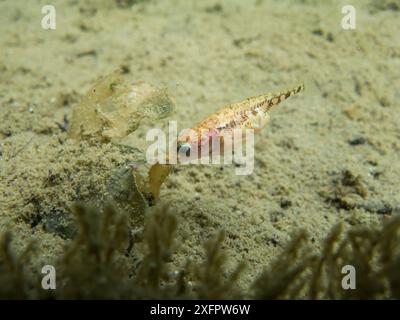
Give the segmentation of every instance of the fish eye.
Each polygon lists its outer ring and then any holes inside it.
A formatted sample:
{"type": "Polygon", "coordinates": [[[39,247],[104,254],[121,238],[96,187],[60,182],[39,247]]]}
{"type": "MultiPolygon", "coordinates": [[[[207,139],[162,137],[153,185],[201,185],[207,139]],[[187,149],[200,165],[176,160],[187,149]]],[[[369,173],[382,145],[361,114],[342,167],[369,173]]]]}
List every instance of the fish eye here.
{"type": "Polygon", "coordinates": [[[190,156],[191,146],[190,144],[186,143],[181,143],[183,144],[178,144],[177,149],[178,153],[183,153],[188,157],[190,156]]]}

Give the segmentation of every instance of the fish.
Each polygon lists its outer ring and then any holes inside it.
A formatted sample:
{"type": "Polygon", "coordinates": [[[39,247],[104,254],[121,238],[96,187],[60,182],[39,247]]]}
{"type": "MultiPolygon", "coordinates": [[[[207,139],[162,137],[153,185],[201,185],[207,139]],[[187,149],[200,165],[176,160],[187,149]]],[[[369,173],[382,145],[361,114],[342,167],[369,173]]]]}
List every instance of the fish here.
{"type": "Polygon", "coordinates": [[[249,129],[254,130],[254,134],[260,132],[267,124],[270,118],[269,114],[270,110],[292,96],[304,91],[304,84],[302,83],[293,88],[276,92],[272,92],[248,98],[242,101],[225,106],[220,110],[201,121],[189,130],[186,130],[177,137],[177,145],[178,159],[189,158],[194,149],[199,157],[203,157],[202,148],[208,145],[209,155],[218,147],[221,154],[227,146],[232,144],[232,139],[226,139],[226,137],[232,137],[236,129],[241,129],[243,134],[241,134],[240,139],[245,142],[245,132],[249,129]],[[219,146],[211,141],[218,141],[219,146]]]}

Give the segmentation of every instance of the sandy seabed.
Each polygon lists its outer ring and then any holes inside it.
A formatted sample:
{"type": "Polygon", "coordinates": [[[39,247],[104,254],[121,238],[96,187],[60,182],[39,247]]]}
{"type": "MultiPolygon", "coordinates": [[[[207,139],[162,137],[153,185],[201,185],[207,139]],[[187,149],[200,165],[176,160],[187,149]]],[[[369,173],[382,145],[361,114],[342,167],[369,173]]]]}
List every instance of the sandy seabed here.
{"type": "MultiPolygon", "coordinates": [[[[248,265],[241,280],[243,286],[253,279],[283,248],[294,231],[305,228],[318,248],[331,228],[340,221],[346,225],[378,225],[388,217],[400,213],[399,179],[400,175],[400,115],[398,102],[400,97],[400,18],[398,1],[352,1],[357,17],[355,31],[341,28],[341,1],[274,1],[270,0],[226,1],[153,0],[149,1],[51,1],[57,11],[57,30],[42,30],[41,25],[43,1],[4,1],[0,3],[0,150],[0,231],[12,230],[17,251],[33,238],[38,239],[43,252],[34,263],[47,264],[57,258],[64,244],[71,237],[70,230],[58,226],[57,221],[67,218],[75,201],[103,201],[107,195],[107,182],[119,166],[136,161],[136,154],[123,151],[114,144],[93,145],[68,138],[66,130],[74,107],[97,79],[120,67],[131,81],[142,80],[168,89],[176,99],[176,112],[170,119],[177,120],[181,128],[189,127],[225,105],[259,94],[288,88],[304,81],[306,88],[304,94],[286,101],[272,112],[270,125],[255,137],[255,170],[248,176],[235,175],[235,166],[178,166],[162,188],[160,202],[169,204],[177,213],[179,220],[178,238],[179,242],[174,262],[179,266],[188,258],[196,260],[202,258],[204,241],[221,228],[227,233],[224,247],[230,257],[229,264],[232,269],[243,259],[248,265]]],[[[126,146],[143,146],[146,132],[153,124],[145,121],[139,130],[121,141],[126,146]]],[[[141,217],[133,220],[140,227],[141,217]]]]}

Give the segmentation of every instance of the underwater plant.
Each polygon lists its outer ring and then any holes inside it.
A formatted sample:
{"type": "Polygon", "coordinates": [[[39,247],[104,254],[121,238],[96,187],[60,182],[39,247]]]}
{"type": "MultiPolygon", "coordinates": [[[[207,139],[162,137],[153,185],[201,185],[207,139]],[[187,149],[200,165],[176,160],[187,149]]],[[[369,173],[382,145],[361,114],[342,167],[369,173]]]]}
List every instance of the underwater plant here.
{"type": "Polygon", "coordinates": [[[0,299],[24,299],[35,298],[37,291],[37,287],[40,283],[35,283],[35,281],[31,274],[28,272],[27,267],[32,256],[35,246],[35,242],[33,241],[26,246],[22,253],[17,253],[11,248],[12,236],[11,232],[5,231],[0,237],[0,299]]]}
{"type": "Polygon", "coordinates": [[[129,233],[126,227],[127,223],[127,216],[118,213],[111,205],[107,205],[102,211],[97,210],[92,207],[76,204],[73,211],[75,218],[79,226],[79,230],[77,235],[74,239],[66,248],[63,255],[55,266],[58,271],[59,269],[61,290],[55,292],[56,296],[60,298],[77,298],[81,299],[90,298],[108,298],[112,299],[121,298],[128,298],[131,292],[129,277],[121,277],[122,274],[128,275],[127,263],[124,263],[125,258],[124,253],[128,245],[129,233]]]}
{"type": "Polygon", "coordinates": [[[345,233],[341,224],[334,227],[326,239],[320,252],[312,252],[307,244],[307,236],[303,231],[294,238],[283,253],[279,256],[257,280],[255,284],[254,298],[270,299],[291,298],[324,299],[380,299],[384,298],[399,299],[399,293],[400,277],[398,271],[400,264],[400,217],[396,216],[384,224],[381,229],[372,227],[353,227],[345,233]],[[352,266],[356,269],[357,285],[354,290],[345,290],[342,286],[343,275],[342,270],[344,266],[352,266]]]}
{"type": "Polygon", "coordinates": [[[0,245],[0,296],[4,298],[51,298],[172,299],[182,298],[191,299],[229,299],[233,298],[274,299],[365,299],[400,298],[400,217],[395,216],[381,227],[353,227],[346,231],[341,224],[334,227],[324,242],[321,250],[317,251],[310,246],[307,234],[303,231],[297,232],[287,246],[247,289],[238,290],[237,281],[243,270],[243,263],[227,276],[225,269],[226,255],[221,247],[224,237],[222,232],[205,242],[205,260],[198,262],[188,261],[177,271],[171,272],[170,263],[176,249],[175,242],[178,218],[168,206],[157,206],[147,209],[143,236],[133,238],[126,221],[126,214],[117,212],[114,206],[109,205],[100,210],[90,206],[79,204],[73,208],[79,231],[76,237],[66,246],[63,254],[56,264],[57,272],[57,290],[46,291],[41,288],[39,277],[28,268],[28,262],[39,250],[32,250],[33,243],[28,245],[22,253],[16,254],[11,247],[11,238],[9,232],[2,235],[0,245]],[[342,269],[343,265],[353,265],[357,271],[357,289],[345,291],[342,286],[342,269]],[[144,241],[145,249],[142,255],[132,251],[132,242],[144,241]]]}

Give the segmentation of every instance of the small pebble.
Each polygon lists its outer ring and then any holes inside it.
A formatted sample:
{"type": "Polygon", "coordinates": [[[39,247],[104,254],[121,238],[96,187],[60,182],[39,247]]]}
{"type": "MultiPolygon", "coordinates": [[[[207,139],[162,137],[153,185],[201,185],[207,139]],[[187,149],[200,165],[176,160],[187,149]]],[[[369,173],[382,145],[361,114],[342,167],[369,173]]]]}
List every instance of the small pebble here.
{"type": "Polygon", "coordinates": [[[366,143],[367,143],[367,139],[365,137],[361,136],[356,136],[358,137],[355,137],[349,140],[348,141],[349,144],[354,146],[357,145],[362,145],[366,143]]]}

